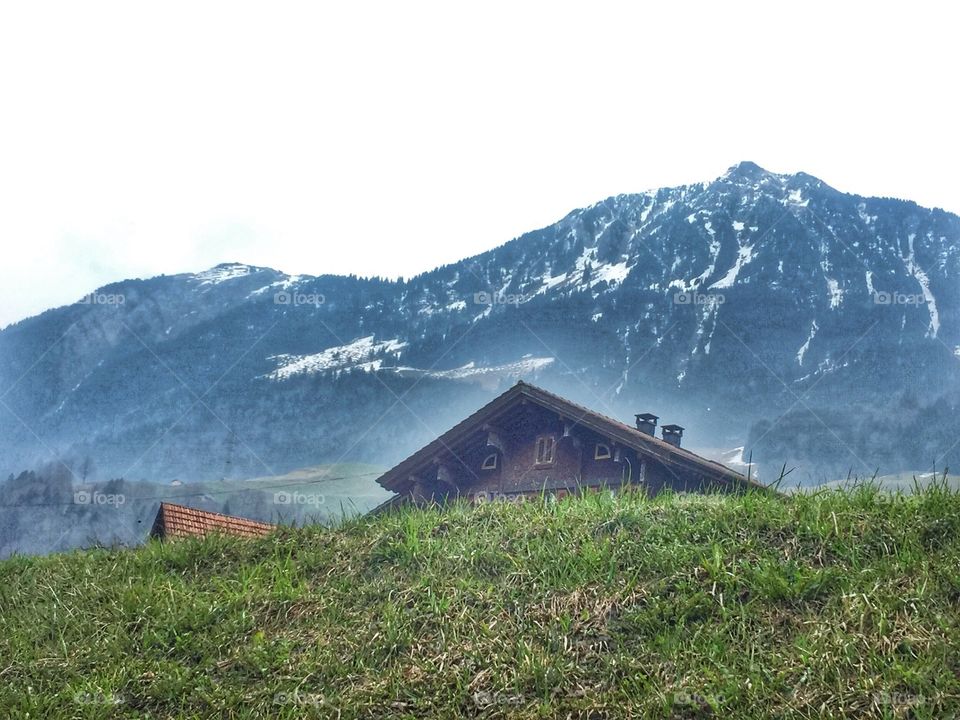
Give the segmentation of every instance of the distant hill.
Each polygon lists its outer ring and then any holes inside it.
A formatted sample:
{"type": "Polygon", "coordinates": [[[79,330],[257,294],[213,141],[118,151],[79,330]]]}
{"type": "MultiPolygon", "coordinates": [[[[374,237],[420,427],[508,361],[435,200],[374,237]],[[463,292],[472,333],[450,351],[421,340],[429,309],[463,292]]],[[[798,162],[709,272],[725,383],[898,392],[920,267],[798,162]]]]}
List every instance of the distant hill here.
{"type": "Polygon", "coordinates": [[[879,476],[866,480],[862,478],[835,480],[807,490],[813,491],[820,489],[855,488],[866,483],[884,493],[900,493],[911,494],[932,485],[940,485],[955,490],[960,490],[960,476],[941,473],[927,472],[929,473],[903,473],[892,475],[879,476]]]}
{"type": "Polygon", "coordinates": [[[432,718],[475,717],[532,718],[948,718],[960,715],[960,494],[933,488],[896,501],[865,489],[781,498],[760,495],[659,497],[593,495],[556,502],[498,503],[444,510],[405,510],[329,528],[286,529],[260,541],[220,538],[154,543],[134,550],[78,552],[0,562],[0,716],[58,718],[432,718]]]}
{"type": "Polygon", "coordinates": [[[0,559],[15,553],[37,554],[98,545],[132,547],[144,542],[162,501],[274,523],[293,525],[324,523],[367,512],[392,495],[374,482],[384,468],[356,463],[305,468],[282,476],[257,478],[250,480],[221,480],[187,483],[178,480],[168,483],[140,482],[125,480],[79,483],[63,467],[52,465],[38,472],[25,472],[0,483],[0,559]]]}

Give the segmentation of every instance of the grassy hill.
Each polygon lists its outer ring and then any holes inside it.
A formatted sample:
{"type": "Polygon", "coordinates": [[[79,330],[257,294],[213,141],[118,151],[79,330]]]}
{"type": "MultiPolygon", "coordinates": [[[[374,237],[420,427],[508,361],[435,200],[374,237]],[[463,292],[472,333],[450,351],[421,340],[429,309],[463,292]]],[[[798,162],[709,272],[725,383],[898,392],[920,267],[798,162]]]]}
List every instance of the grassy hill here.
{"type": "Polygon", "coordinates": [[[945,718],[960,714],[960,494],[933,485],[912,496],[890,496],[865,488],[780,498],[760,496],[589,496],[559,501],[417,510],[348,521],[338,528],[283,529],[268,539],[250,541],[223,538],[15,559],[0,562],[0,717],[62,718],[561,717],[884,717],[945,718]]]}

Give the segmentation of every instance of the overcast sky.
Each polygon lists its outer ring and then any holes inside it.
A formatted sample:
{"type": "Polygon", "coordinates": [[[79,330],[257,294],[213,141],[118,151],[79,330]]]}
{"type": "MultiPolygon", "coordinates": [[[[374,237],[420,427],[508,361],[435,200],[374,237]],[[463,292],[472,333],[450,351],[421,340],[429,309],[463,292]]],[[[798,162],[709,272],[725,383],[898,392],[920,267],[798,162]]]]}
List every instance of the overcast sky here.
{"type": "Polygon", "coordinates": [[[956,18],[936,4],[910,3],[613,3],[454,2],[277,3],[125,2],[4,3],[0,19],[0,326],[75,299],[112,280],[203,269],[224,261],[240,261],[298,273],[410,275],[492,247],[610,195],[714,178],[746,158],[776,172],[808,171],[844,191],[906,198],[960,212],[957,92],[958,50],[956,18]]]}

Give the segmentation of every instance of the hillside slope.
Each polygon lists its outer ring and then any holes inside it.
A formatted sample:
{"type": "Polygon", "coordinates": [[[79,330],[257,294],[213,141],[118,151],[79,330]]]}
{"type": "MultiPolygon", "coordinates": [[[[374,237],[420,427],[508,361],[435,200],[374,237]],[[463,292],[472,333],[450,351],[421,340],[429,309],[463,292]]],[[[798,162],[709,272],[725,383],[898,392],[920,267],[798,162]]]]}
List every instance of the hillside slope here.
{"type": "Polygon", "coordinates": [[[790,497],[585,497],[547,503],[411,511],[352,521],[337,529],[287,530],[261,541],[213,539],[146,546],[136,550],[82,552],[0,562],[0,716],[49,718],[572,717],[598,718],[659,717],[955,717],[960,704],[960,495],[932,486],[913,498],[889,497],[867,489],[790,497]]]}

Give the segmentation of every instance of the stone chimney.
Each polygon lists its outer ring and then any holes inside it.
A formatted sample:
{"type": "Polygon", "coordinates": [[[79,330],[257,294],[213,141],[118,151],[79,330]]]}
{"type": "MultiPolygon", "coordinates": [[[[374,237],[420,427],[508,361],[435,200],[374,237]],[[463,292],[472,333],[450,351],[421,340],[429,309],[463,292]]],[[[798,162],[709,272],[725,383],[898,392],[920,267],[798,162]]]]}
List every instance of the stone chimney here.
{"type": "Polygon", "coordinates": [[[662,439],[666,442],[676,447],[680,447],[684,428],[678,425],[672,424],[662,426],[662,439]]]}
{"type": "Polygon", "coordinates": [[[649,435],[654,436],[658,420],[658,416],[648,413],[635,414],[637,429],[649,435]]]}

